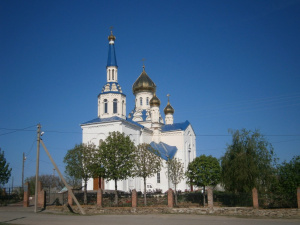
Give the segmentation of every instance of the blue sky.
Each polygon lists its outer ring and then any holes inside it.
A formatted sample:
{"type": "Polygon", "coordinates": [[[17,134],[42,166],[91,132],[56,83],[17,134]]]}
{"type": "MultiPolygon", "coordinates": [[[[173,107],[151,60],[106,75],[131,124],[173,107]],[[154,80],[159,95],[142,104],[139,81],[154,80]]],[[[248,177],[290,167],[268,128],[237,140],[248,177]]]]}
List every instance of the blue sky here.
{"type": "MultiPolygon", "coordinates": [[[[232,138],[227,129],[259,129],[273,146],[279,159],[288,161],[295,155],[299,155],[300,137],[300,41],[300,1],[285,0],[245,1],[119,1],[25,1],[4,1],[0,2],[0,104],[0,146],[13,170],[14,185],[21,185],[22,155],[24,151],[27,158],[25,165],[25,177],[35,175],[36,145],[36,124],[41,123],[44,133],[43,140],[61,170],[64,171],[63,158],[68,149],[81,142],[81,131],[80,124],[97,117],[97,97],[106,81],[106,63],[107,59],[109,27],[114,26],[113,31],[116,38],[115,46],[119,70],[119,83],[127,97],[127,115],[134,107],[134,97],[132,93],[132,85],[142,71],[142,58],[146,59],[145,64],[147,73],[157,85],[157,95],[161,101],[161,113],[167,102],[167,94],[171,94],[170,101],[175,110],[174,122],[191,121],[197,137],[197,155],[203,154],[221,157],[232,138]]],[[[42,148],[41,151],[40,174],[52,174],[54,169],[42,148]]]]}

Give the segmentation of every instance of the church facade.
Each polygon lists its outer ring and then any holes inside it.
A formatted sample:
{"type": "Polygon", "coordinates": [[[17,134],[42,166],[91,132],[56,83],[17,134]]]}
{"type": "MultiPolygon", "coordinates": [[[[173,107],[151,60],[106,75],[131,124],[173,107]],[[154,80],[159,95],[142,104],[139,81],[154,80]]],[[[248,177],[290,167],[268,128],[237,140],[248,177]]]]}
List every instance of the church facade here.
{"type": "MultiPolygon", "coordinates": [[[[122,91],[122,89],[118,82],[118,71],[117,60],[115,52],[115,37],[112,32],[108,38],[109,44],[108,58],[106,69],[106,76],[107,80],[98,96],[98,116],[94,119],[81,124],[82,132],[82,143],[88,144],[92,143],[97,146],[108,137],[109,132],[118,131],[130,137],[136,146],[143,143],[147,143],[159,151],[163,162],[163,165],[160,172],[147,179],[147,191],[154,191],[159,188],[164,192],[170,188],[174,188],[172,183],[168,180],[166,160],[174,157],[180,159],[184,166],[184,172],[189,164],[196,156],[196,140],[194,131],[191,124],[188,121],[176,123],[174,121],[174,110],[169,101],[163,111],[165,116],[163,119],[160,110],[160,101],[156,93],[157,86],[147,74],[144,66],[141,74],[133,84],[132,88],[135,99],[135,107],[126,117],[126,96],[122,91]]],[[[134,189],[138,191],[144,191],[143,179],[138,177],[118,181],[118,190],[128,192],[134,189]]],[[[88,190],[96,190],[100,188],[107,190],[114,190],[114,181],[108,181],[97,178],[91,178],[88,182],[88,190]]],[[[177,190],[190,190],[190,186],[186,182],[185,178],[177,186],[177,190]]]]}

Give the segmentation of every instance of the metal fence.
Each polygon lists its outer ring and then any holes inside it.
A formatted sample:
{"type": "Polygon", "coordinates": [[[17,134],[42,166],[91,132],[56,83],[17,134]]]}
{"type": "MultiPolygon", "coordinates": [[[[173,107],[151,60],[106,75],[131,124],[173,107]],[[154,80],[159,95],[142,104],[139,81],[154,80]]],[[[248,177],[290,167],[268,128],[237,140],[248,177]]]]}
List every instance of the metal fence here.
{"type": "Polygon", "coordinates": [[[22,201],[23,199],[23,191],[22,187],[16,187],[10,188],[11,187],[7,188],[0,188],[0,205],[5,205],[22,201]]]}
{"type": "MultiPolygon", "coordinates": [[[[213,196],[214,206],[235,207],[253,207],[252,194],[250,193],[235,193],[214,191],[213,196]]],[[[293,208],[297,207],[297,196],[291,199],[281,195],[270,193],[259,193],[259,206],[263,208],[293,208]]],[[[178,204],[179,207],[196,207],[203,206],[203,192],[183,192],[177,194],[178,204]]],[[[68,199],[68,192],[60,193],[53,192],[48,188],[43,188],[46,192],[46,205],[63,205],[67,203],[68,199]]],[[[147,193],[147,206],[151,206],[162,207],[168,204],[167,193],[147,193]]],[[[132,204],[131,193],[118,192],[118,207],[131,207],[132,204]]],[[[103,193],[103,199],[102,203],[103,207],[115,207],[114,201],[115,197],[114,191],[107,191],[103,193]]],[[[87,191],[87,199],[88,205],[97,205],[97,191],[87,191]]],[[[82,190],[73,190],[73,192],[80,204],[84,204],[84,194],[82,190]]],[[[144,206],[144,195],[140,192],[138,192],[138,206],[144,206]]],[[[3,197],[2,201],[12,198],[12,194],[9,194],[5,197],[3,197]]],[[[205,193],[206,205],[207,203],[207,196],[205,193]]]]}

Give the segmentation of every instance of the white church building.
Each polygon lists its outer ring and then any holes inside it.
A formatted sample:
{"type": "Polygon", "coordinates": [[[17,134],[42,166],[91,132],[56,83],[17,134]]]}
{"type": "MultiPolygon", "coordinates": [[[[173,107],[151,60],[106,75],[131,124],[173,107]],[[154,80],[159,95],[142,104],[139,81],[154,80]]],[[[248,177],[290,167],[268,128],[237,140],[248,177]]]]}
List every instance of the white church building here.
{"type": "MultiPolygon", "coordinates": [[[[194,131],[191,125],[188,121],[180,122],[176,123],[173,116],[174,110],[169,101],[163,111],[165,115],[163,119],[160,109],[160,101],[156,93],[157,86],[147,74],[144,65],[142,72],[135,82],[133,82],[132,90],[135,97],[135,108],[126,116],[126,96],[122,91],[121,87],[118,82],[119,75],[114,45],[116,39],[112,32],[108,38],[109,44],[108,58],[106,69],[106,76],[107,80],[98,96],[98,114],[97,118],[81,124],[82,132],[82,142],[86,144],[94,143],[97,146],[108,137],[109,132],[118,131],[130,137],[136,146],[143,143],[147,143],[160,152],[163,163],[160,173],[155,174],[152,178],[147,178],[147,190],[153,191],[160,188],[164,193],[170,188],[174,188],[173,184],[168,181],[166,161],[169,158],[178,158],[184,164],[184,173],[188,165],[196,156],[196,140],[194,131]]],[[[122,180],[118,181],[118,190],[128,192],[134,189],[138,191],[144,191],[143,179],[138,177],[134,177],[126,180],[122,180]]],[[[91,178],[88,182],[88,190],[96,190],[100,188],[107,190],[114,190],[114,181],[107,181],[100,178],[91,178]]],[[[190,190],[190,186],[186,182],[184,178],[177,187],[177,190],[190,190]]]]}

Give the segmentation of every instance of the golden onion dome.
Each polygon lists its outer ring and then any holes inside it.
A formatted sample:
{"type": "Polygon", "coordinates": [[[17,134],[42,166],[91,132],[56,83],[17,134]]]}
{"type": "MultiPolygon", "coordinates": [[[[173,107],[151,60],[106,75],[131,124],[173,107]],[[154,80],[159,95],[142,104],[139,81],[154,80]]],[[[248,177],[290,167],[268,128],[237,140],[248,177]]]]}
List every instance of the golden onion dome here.
{"type": "Polygon", "coordinates": [[[136,81],[134,83],[132,87],[133,93],[135,94],[139,92],[145,91],[149,91],[153,93],[155,93],[156,89],[156,85],[155,84],[147,74],[145,71],[145,67],[143,65],[143,71],[136,81]]]}
{"type": "Polygon", "coordinates": [[[164,109],[164,111],[165,115],[170,114],[174,115],[172,114],[174,114],[174,110],[172,106],[170,105],[169,98],[170,95],[168,93],[167,97],[168,95],[168,101],[167,105],[164,109]]]}
{"type": "Polygon", "coordinates": [[[113,35],[112,30],[110,36],[108,36],[108,40],[111,41],[115,41],[116,37],[113,35]]]}
{"type": "Polygon", "coordinates": [[[154,94],[150,101],[150,106],[152,107],[156,107],[154,106],[159,107],[160,105],[160,101],[158,97],[157,97],[155,93],[154,94]]]}

